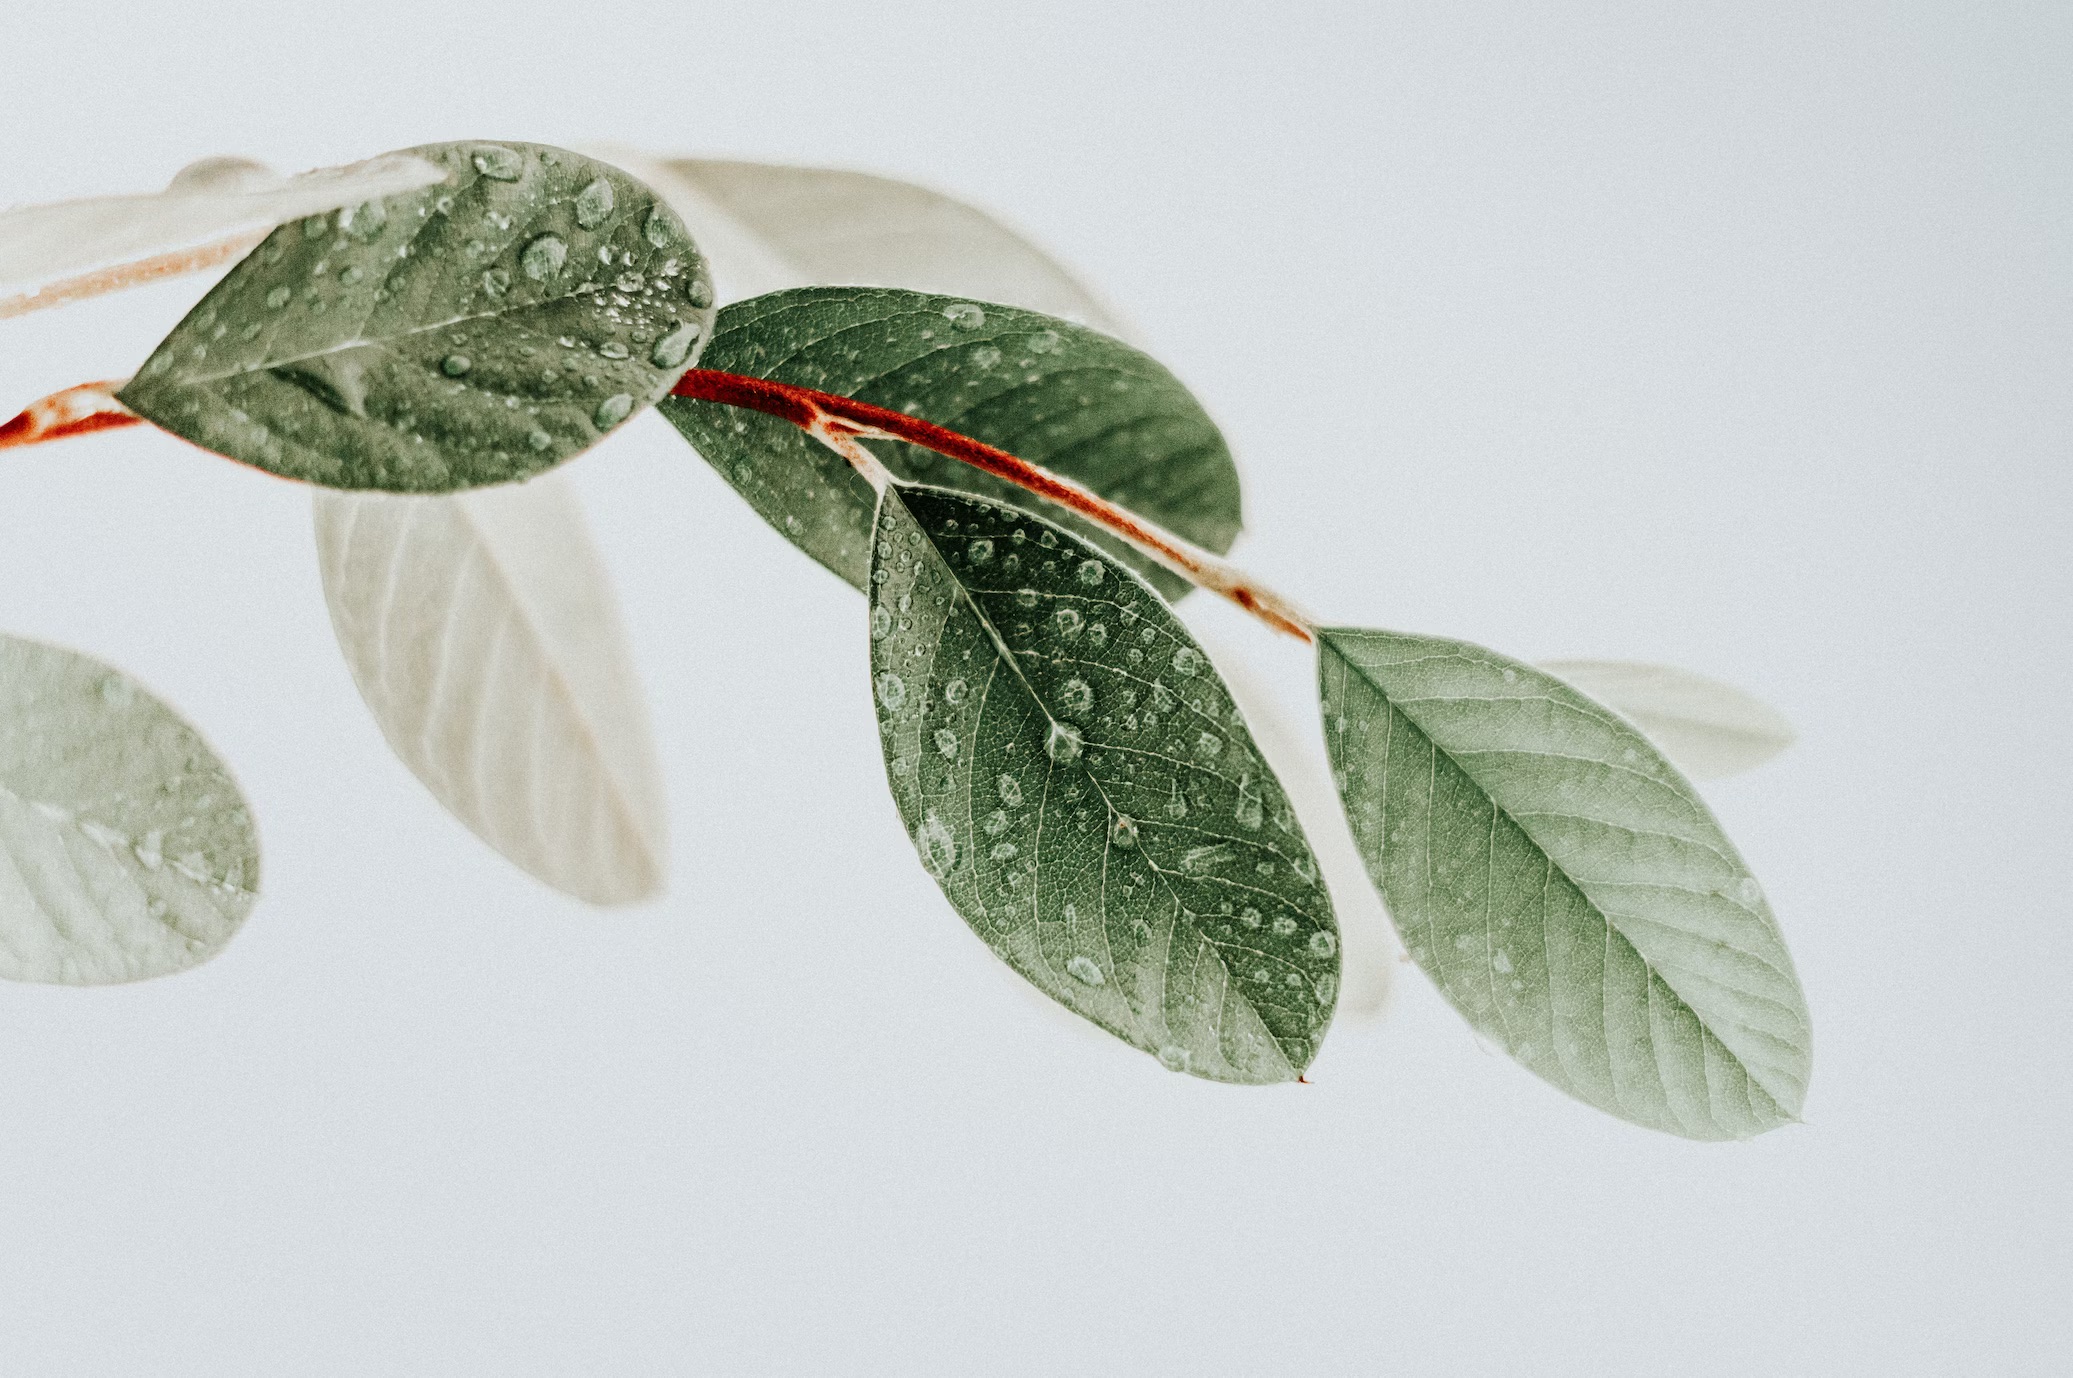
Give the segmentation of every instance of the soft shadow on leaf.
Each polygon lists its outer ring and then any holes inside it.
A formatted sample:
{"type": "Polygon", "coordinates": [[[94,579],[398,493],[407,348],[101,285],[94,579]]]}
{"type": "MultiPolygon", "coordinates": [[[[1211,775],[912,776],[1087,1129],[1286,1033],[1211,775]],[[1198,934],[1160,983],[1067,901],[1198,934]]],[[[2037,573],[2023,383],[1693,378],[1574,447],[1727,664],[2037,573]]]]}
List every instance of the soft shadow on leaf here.
{"type": "Polygon", "coordinates": [[[1476,1028],[1545,1080],[1600,1108],[1646,1126],[1701,1139],[1744,1138],[1798,1118],[1811,1066],[1808,1013],[1791,960],[1760,886],[1688,782],[1625,720],[1544,672],[1464,642],[1380,632],[1330,628],[1319,635],[1319,673],[1327,743],[1354,838],[1412,956],[1476,1028]]]}
{"type": "MultiPolygon", "coordinates": [[[[724,310],[701,366],[813,388],[923,417],[1055,471],[1219,554],[1228,551],[1241,526],[1238,476],[1222,435],[1187,389],[1156,361],[1120,341],[1051,316],[957,298],[877,288],[812,288],[759,297],[724,310]]],[[[672,397],[659,409],[777,531],[852,585],[864,587],[874,494],[843,460],[787,422],[714,403],[672,397]]],[[[1191,586],[1120,543],[1011,485],[917,447],[889,442],[880,451],[895,475],[968,491],[1063,521],[1147,578],[1168,598],[1179,598],[1191,586]]]]}
{"type": "Polygon", "coordinates": [[[1329,899],[1300,826],[1214,667],[1157,594],[1118,563],[1047,521],[945,489],[892,487],[881,505],[871,570],[871,666],[891,789],[922,863],[978,935],[1044,993],[1176,1070],[1219,1081],[1256,1083],[1292,1080],[1311,1062],[1337,1000],[1340,943],[1329,899]]]}
{"type": "Polygon", "coordinates": [[[1687,774],[1703,779],[1723,778],[1748,771],[1772,759],[1795,741],[1795,732],[1781,714],[1752,695],[1716,680],[1677,667],[1622,661],[1567,660],[1542,662],[1542,668],[1626,716],[1687,774]]]}
{"type": "Polygon", "coordinates": [[[667,880],[664,797],[645,705],[610,584],[567,480],[553,475],[528,483],[445,498],[319,494],[315,528],[324,588],[339,641],[360,691],[393,750],[446,807],[506,858],[556,889],[599,905],[637,901],[658,894],[667,880]]]}
{"type": "Polygon", "coordinates": [[[192,727],[128,676],[85,655],[0,634],[0,976],[17,980],[83,985],[132,981],[179,971],[211,958],[233,937],[256,899],[260,858],[250,811],[226,768],[192,727]]]}
{"type": "Polygon", "coordinates": [[[445,179],[445,169],[411,154],[390,154],[363,162],[281,178],[259,164],[236,158],[209,158],[184,169],[163,192],[89,198],[0,210],[0,319],[224,263],[282,222],[417,190],[445,179]]]}
{"type": "Polygon", "coordinates": [[[565,151],[531,144],[462,143],[409,150],[447,170],[445,182],[282,226],[227,275],[172,332],[119,396],[138,415],[203,447],[280,475],[336,488],[442,492],[523,479],[585,450],[660,397],[695,359],[712,325],[712,292],[703,262],[676,214],[625,173],[565,151]]]}

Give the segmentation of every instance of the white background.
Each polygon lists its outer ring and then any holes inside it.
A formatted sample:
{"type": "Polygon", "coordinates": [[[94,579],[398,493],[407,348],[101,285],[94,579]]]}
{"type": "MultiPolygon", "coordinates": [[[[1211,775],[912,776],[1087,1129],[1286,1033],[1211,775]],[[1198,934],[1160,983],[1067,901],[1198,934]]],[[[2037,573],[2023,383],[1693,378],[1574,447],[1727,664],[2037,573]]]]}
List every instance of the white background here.
{"type": "MultiPolygon", "coordinates": [[[[1803,732],[1788,756],[1708,794],[1773,896],[1815,1011],[1816,1072],[1805,1123],[1744,1145],[1697,1146],[1622,1125],[1567,1100],[1481,1046],[1410,968],[1383,1023],[1337,1029],[1307,1086],[1245,1091],[1181,1079],[1041,1008],[963,927],[916,864],[885,791],[867,702],[863,603],[772,535],[652,416],[576,466],[623,593],[657,715],[675,813],[673,897],[635,912],[594,913],[539,890],[447,817],[383,747],[329,639],[301,490],[140,431],[8,454],[0,468],[0,628],[84,648],[133,670],[200,724],[241,775],[265,829],[265,897],[236,944],[199,971],[127,989],[0,988],[0,1372],[12,1375],[1105,1373],[2064,1373],[2073,1324],[2067,804],[2073,298],[2073,7],[2039,4],[1373,5],[453,3],[9,3],[0,30],[0,202],[152,188],[193,157],[237,151],[292,170],[448,137],[587,141],[878,169],[951,189],[1001,213],[1087,272],[1224,422],[1248,479],[1247,562],[1334,619],[1464,636],[1522,655],[1656,658],[1719,674],[1775,702],[1803,732]]],[[[0,412],[70,382],[127,374],[201,290],[193,281],[0,324],[0,412]]],[[[1190,604],[1302,707],[1302,651],[1190,604]]]]}

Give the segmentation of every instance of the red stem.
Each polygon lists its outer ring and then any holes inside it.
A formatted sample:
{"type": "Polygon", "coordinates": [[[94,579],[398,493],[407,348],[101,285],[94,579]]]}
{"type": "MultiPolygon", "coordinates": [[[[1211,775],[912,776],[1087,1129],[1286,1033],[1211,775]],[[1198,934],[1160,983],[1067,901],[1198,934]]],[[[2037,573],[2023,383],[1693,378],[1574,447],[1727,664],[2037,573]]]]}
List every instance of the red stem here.
{"type": "Polygon", "coordinates": [[[820,436],[861,436],[903,440],[958,460],[1007,481],[1090,520],[1192,582],[1230,599],[1276,630],[1308,642],[1315,638],[1308,618],[1283,599],[1216,556],[1110,502],[1085,487],[1005,451],[917,417],[856,400],[780,382],[697,368],[683,375],[672,395],[756,410],[782,419],[820,436]]]}

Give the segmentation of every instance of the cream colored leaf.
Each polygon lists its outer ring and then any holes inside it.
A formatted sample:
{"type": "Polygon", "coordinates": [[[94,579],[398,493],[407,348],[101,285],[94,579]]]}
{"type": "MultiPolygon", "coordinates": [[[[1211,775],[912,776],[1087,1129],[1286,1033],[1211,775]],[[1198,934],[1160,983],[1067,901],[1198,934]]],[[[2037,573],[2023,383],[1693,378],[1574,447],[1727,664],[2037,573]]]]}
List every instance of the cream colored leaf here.
{"type": "Polygon", "coordinates": [[[989,214],[940,193],[891,178],[847,171],[744,162],[659,156],[620,146],[598,146],[591,155],[623,167],[671,202],[713,264],[722,302],[803,286],[852,285],[892,287],[999,302],[1074,320],[1120,338],[1128,334],[1111,310],[1069,270],[989,214]]]}
{"type": "Polygon", "coordinates": [[[1793,728],[1778,712],[1748,693],[1691,671],[1660,665],[1620,661],[1568,660],[1543,663],[1542,668],[1621,713],[1643,731],[1677,765],[1695,779],[1720,778],[1750,770],[1779,754],[1796,739],[1793,728]]]}
{"type": "Polygon", "coordinates": [[[666,811],[646,709],[611,588],[567,479],[553,474],[530,482],[441,497],[321,493],[316,498],[316,535],[325,592],[340,643],[357,684],[391,747],[447,808],[512,862],[559,890],[599,905],[638,901],[660,893],[666,878],[666,811]]]}
{"type": "Polygon", "coordinates": [[[0,210],[0,319],[223,263],[246,252],[277,225],[289,220],[428,186],[442,179],[445,172],[422,159],[398,154],[282,179],[259,164],[232,158],[209,158],[184,169],[163,192],[90,198],[0,210]]]}

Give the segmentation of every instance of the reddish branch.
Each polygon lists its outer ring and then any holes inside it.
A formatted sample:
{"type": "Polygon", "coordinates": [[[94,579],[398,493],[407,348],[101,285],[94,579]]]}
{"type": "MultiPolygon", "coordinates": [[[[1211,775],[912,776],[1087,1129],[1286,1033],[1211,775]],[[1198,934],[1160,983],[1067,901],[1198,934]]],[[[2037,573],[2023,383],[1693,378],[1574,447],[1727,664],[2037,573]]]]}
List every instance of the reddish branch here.
{"type": "MultiPolygon", "coordinates": [[[[676,384],[674,395],[760,411],[801,427],[835,449],[877,485],[886,481],[885,471],[857,439],[895,439],[919,445],[1005,480],[1085,518],[1192,583],[1229,599],[1274,629],[1307,642],[1314,639],[1311,620],[1292,604],[1217,556],[1107,500],[1084,486],[1007,452],[925,420],[852,399],[768,380],[708,370],[691,370],[676,384]]],[[[0,448],[30,445],[141,422],[114,397],[119,381],[80,385],[43,399],[0,427],[0,448]]]]}
{"type": "Polygon", "coordinates": [[[1278,631],[1308,642],[1314,639],[1310,620],[1289,602],[1213,554],[1107,500],[1082,485],[997,448],[925,420],[848,398],[778,382],[708,370],[691,370],[678,382],[673,395],[757,410],[793,423],[849,454],[837,440],[852,437],[896,439],[922,446],[1005,480],[1089,520],[1192,583],[1228,598],[1278,631]]]}

